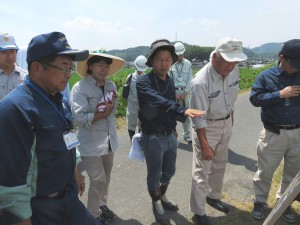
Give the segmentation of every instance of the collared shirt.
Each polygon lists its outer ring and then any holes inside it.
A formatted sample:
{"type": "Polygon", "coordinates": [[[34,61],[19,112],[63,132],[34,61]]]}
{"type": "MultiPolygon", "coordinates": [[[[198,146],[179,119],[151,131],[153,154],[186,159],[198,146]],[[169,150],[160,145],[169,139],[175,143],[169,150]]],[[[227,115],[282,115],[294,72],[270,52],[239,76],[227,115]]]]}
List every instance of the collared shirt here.
{"type": "Polygon", "coordinates": [[[105,118],[96,121],[92,123],[94,115],[97,111],[97,106],[101,98],[109,92],[114,90],[117,94],[117,89],[115,85],[112,81],[105,79],[104,94],[100,86],[96,86],[96,80],[91,75],[87,75],[87,77],[81,80],[74,85],[71,91],[71,97],[70,95],[71,109],[74,117],[74,121],[78,126],[78,138],[80,145],[78,146],[81,156],[98,156],[108,154],[111,148],[113,152],[117,150],[118,145],[117,132],[115,114],[118,103],[117,98],[114,99],[114,110],[105,118]]]}
{"type": "Polygon", "coordinates": [[[280,69],[278,66],[275,66],[266,70],[259,74],[254,83],[251,92],[250,96],[250,100],[253,105],[257,107],[261,107],[261,118],[262,122],[267,122],[276,125],[283,125],[300,124],[300,96],[293,97],[289,98],[280,98],[280,91],[286,87],[296,85],[300,85],[300,73],[288,74],[280,69]]]}
{"type": "Polygon", "coordinates": [[[19,85],[22,83],[27,73],[26,71],[17,66],[16,65],[12,73],[10,74],[6,74],[5,71],[0,68],[0,100],[4,98],[7,95],[19,85]]]}
{"type": "MultiPolygon", "coordinates": [[[[30,202],[32,197],[45,197],[57,192],[64,193],[67,188],[74,197],[77,195],[76,182],[74,178],[74,173],[76,162],[76,152],[75,148],[68,150],[64,141],[63,136],[68,127],[71,127],[71,121],[67,120],[63,120],[58,111],[63,111],[62,99],[62,95],[59,93],[51,98],[45,91],[36,85],[37,91],[28,84],[28,82],[24,82],[24,84],[19,86],[9,95],[0,102],[0,175],[0,208],[5,210],[8,206],[7,214],[12,214],[11,219],[18,217],[22,220],[31,216],[31,211],[30,202]],[[52,103],[51,105],[46,99],[47,97],[52,103]],[[43,95],[38,92],[39,90],[43,95]]],[[[11,223],[17,222],[12,219],[11,223]]]]}
{"type": "Polygon", "coordinates": [[[225,117],[234,110],[234,104],[237,98],[239,87],[239,71],[237,65],[225,78],[218,74],[214,68],[211,62],[210,62],[200,70],[195,76],[191,83],[191,94],[190,107],[196,109],[202,110],[207,112],[208,115],[197,118],[192,118],[193,124],[193,128],[197,129],[202,128],[207,126],[206,121],[207,120],[224,118],[225,117]]]}
{"type": "Polygon", "coordinates": [[[184,92],[189,93],[190,89],[190,85],[192,78],[192,71],[191,62],[188,60],[184,58],[181,62],[177,62],[171,66],[170,75],[174,81],[174,84],[176,88],[183,88],[183,90],[176,90],[176,93],[178,93],[182,94],[184,90],[184,92]]]}
{"type": "Polygon", "coordinates": [[[136,71],[132,74],[132,76],[129,92],[128,101],[132,102],[136,102],[137,104],[138,100],[137,95],[136,84],[137,80],[143,75],[145,74],[138,75],[136,71]]]}
{"type": "Polygon", "coordinates": [[[176,126],[176,120],[177,116],[184,120],[184,113],[186,110],[186,108],[176,103],[175,93],[175,89],[173,80],[168,75],[166,81],[162,80],[153,74],[153,70],[149,73],[144,75],[138,79],[136,87],[137,87],[137,92],[140,110],[139,113],[139,117],[141,124],[142,131],[151,132],[159,132],[175,130],[176,126]]]}

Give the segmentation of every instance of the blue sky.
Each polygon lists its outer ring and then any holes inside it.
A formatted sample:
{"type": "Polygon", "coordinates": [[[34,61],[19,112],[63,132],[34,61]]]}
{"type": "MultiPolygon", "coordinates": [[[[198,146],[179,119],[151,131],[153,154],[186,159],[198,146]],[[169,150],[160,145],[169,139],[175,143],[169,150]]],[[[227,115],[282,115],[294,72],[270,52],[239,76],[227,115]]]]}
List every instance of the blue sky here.
{"type": "Polygon", "coordinates": [[[300,0],[218,0],[171,0],[134,0],[130,1],[114,0],[54,0],[50,1],[24,0],[16,0],[12,1],[0,1],[1,27],[0,32],[7,32],[14,36],[19,46],[25,46],[30,42],[31,38],[39,34],[54,31],[60,31],[65,33],[72,48],[89,49],[97,47],[109,50],[114,49],[123,49],[142,45],[148,47],[155,39],[166,38],[172,41],[183,41],[187,43],[203,46],[214,46],[219,39],[225,36],[231,36],[242,40],[243,46],[253,48],[269,42],[283,42],[287,40],[300,37],[300,0]]]}

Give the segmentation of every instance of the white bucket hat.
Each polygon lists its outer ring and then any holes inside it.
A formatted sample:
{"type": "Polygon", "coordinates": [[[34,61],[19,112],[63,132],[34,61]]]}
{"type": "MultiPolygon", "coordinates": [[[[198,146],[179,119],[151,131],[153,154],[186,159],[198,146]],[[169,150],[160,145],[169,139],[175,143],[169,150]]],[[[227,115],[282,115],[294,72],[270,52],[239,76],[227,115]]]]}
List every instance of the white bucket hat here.
{"type": "Polygon", "coordinates": [[[247,56],[243,53],[242,44],[243,43],[239,40],[231,37],[225,37],[221,39],[220,39],[217,44],[215,48],[215,51],[220,53],[223,58],[228,62],[238,62],[247,60],[247,56]]]}
{"type": "Polygon", "coordinates": [[[146,71],[148,67],[145,63],[147,62],[147,58],[145,56],[141,55],[137,57],[134,61],[134,66],[135,66],[137,71],[141,71],[142,72],[146,71]]]}

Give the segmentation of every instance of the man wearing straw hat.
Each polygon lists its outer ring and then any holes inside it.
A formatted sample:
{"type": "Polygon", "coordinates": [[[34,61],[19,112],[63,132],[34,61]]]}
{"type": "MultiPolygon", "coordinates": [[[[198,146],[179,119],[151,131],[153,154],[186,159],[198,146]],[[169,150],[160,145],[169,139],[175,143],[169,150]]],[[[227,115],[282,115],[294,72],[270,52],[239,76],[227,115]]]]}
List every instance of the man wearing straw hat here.
{"type": "Polygon", "coordinates": [[[84,224],[97,225],[102,224],[93,217],[79,199],[77,186],[75,178],[76,154],[75,146],[79,144],[73,131],[72,122],[62,95],[60,91],[64,90],[73,70],[72,61],[78,61],[85,60],[88,56],[88,50],[81,51],[71,48],[64,34],[59,32],[52,32],[34,37],[29,44],[27,55],[29,74],[25,81],[0,102],[0,208],[3,212],[0,216],[0,224],[37,225],[80,225],[84,224]]]}
{"type": "Polygon", "coordinates": [[[202,111],[193,109],[189,109],[176,103],[174,82],[168,73],[173,63],[175,63],[178,57],[175,52],[175,48],[167,39],[161,39],[152,43],[150,47],[150,52],[147,60],[146,65],[152,67],[152,71],[140,77],[137,83],[137,90],[140,109],[139,116],[141,123],[142,132],[140,140],[142,148],[144,152],[147,166],[147,185],[149,194],[152,199],[152,205],[153,213],[157,222],[163,225],[170,224],[170,220],[164,209],[178,210],[178,206],[167,198],[166,193],[171,179],[175,173],[177,150],[176,119],[183,123],[186,116],[193,117],[200,117],[206,113],[202,111]]]}
{"type": "Polygon", "coordinates": [[[113,163],[114,153],[117,150],[118,144],[115,113],[118,105],[117,90],[116,85],[111,81],[106,78],[112,75],[119,71],[123,66],[125,61],[118,57],[107,54],[103,49],[90,52],[88,59],[77,64],[77,69],[78,73],[83,79],[74,85],[71,91],[71,107],[74,118],[74,122],[78,124],[78,137],[80,144],[78,148],[80,152],[82,161],[78,165],[79,171],[86,171],[89,177],[90,182],[88,194],[87,208],[92,214],[95,217],[102,221],[112,220],[115,216],[114,212],[107,207],[108,190],[113,163]]]}

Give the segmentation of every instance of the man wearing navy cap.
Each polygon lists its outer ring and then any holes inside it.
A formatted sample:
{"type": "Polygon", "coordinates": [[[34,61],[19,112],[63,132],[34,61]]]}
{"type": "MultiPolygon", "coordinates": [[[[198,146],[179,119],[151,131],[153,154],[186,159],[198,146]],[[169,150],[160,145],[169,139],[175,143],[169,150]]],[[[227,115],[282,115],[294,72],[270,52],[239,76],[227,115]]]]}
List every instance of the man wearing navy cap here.
{"type": "MultiPolygon", "coordinates": [[[[267,202],[274,172],[278,167],[283,159],[284,165],[282,179],[276,198],[279,199],[298,172],[300,168],[300,116],[300,76],[299,72],[300,68],[300,39],[294,39],[285,42],[279,54],[279,61],[277,66],[268,69],[262,72],[256,79],[252,87],[250,98],[251,103],[256,107],[261,107],[261,117],[264,127],[260,134],[257,146],[258,165],[258,169],[253,179],[254,193],[254,207],[251,215],[256,219],[263,219],[267,208],[267,202]]],[[[283,214],[283,218],[288,222],[295,222],[295,218],[290,205],[283,214]]]]}
{"type": "Polygon", "coordinates": [[[28,45],[27,59],[29,75],[25,80],[23,85],[18,86],[14,91],[0,102],[0,207],[2,211],[0,217],[0,223],[5,225],[12,224],[23,225],[27,224],[40,225],[65,225],[102,224],[92,216],[78,198],[78,190],[75,178],[76,156],[75,147],[79,144],[73,131],[71,118],[67,103],[63,100],[60,91],[64,90],[73,70],[72,61],[82,61],[88,57],[88,50],[80,51],[71,48],[64,34],[56,32],[35,36],[28,45]]]}
{"type": "Polygon", "coordinates": [[[24,79],[27,74],[27,72],[16,65],[16,58],[17,52],[19,49],[17,45],[13,36],[7,33],[0,33],[0,100],[4,98],[7,94],[16,88],[19,84],[23,82],[24,79]]]}

